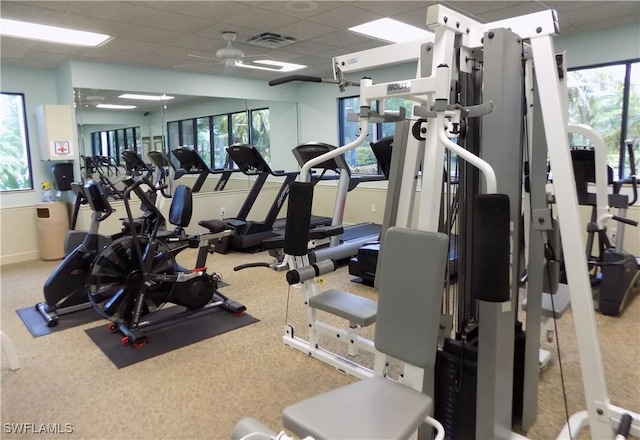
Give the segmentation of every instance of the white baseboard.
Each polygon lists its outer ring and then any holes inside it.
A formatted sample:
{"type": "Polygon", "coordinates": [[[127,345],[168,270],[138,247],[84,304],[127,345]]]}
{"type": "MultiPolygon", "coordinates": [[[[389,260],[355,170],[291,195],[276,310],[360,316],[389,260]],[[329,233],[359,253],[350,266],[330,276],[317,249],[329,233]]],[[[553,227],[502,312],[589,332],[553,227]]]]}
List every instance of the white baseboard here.
{"type": "Polygon", "coordinates": [[[0,255],[0,266],[8,264],[17,263],[35,260],[40,258],[40,251],[31,251],[29,252],[19,253],[15,254],[5,255],[4,256],[0,255]]]}

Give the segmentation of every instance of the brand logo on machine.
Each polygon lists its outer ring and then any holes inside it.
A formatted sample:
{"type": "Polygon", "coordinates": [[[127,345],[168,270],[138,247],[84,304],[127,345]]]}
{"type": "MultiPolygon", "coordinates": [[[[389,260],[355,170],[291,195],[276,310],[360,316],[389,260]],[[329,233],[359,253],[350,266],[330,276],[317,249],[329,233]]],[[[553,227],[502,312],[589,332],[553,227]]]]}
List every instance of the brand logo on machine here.
{"type": "Polygon", "coordinates": [[[411,87],[411,83],[408,81],[403,82],[391,83],[387,85],[387,94],[395,94],[409,92],[411,87]]]}
{"type": "Polygon", "coordinates": [[[346,61],[346,64],[349,65],[354,64],[358,62],[358,58],[357,57],[355,58],[351,58],[346,61]]]}
{"type": "Polygon", "coordinates": [[[70,272],[70,275],[74,275],[73,276],[82,274],[84,273],[84,269],[75,269],[70,272]]]}

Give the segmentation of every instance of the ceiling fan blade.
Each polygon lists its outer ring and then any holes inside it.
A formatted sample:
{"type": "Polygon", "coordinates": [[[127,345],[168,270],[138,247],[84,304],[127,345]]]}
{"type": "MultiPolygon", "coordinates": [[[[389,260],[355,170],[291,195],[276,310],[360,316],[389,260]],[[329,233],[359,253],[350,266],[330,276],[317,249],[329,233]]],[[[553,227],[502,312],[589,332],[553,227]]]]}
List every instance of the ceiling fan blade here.
{"type": "Polygon", "coordinates": [[[179,68],[197,66],[203,66],[219,64],[221,62],[217,61],[206,61],[202,62],[195,62],[173,65],[172,68],[179,68]]]}
{"type": "Polygon", "coordinates": [[[207,60],[213,62],[220,62],[223,61],[219,59],[219,58],[203,56],[192,54],[188,54],[188,57],[198,59],[207,60]]]}

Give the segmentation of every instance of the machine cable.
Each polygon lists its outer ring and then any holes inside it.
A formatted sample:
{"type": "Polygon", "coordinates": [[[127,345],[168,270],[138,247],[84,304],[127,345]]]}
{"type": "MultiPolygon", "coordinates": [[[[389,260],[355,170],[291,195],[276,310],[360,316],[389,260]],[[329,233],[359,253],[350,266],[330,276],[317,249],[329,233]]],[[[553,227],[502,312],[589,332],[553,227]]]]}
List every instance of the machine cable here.
{"type": "MultiPolygon", "coordinates": [[[[550,263],[561,264],[556,258],[556,254],[548,239],[546,232],[542,232],[545,236],[544,245],[544,255],[547,262],[547,270],[545,270],[548,283],[550,287],[550,297],[552,309],[554,312],[552,312],[556,346],[563,398],[563,402],[565,411],[566,425],[568,429],[569,439],[572,440],[573,438],[569,421],[570,417],[568,407],[567,395],[564,376],[559,339],[560,339],[559,335],[555,310],[554,296],[552,280],[550,263]]],[[[550,208],[552,219],[553,217],[552,207],[550,208]]]]}

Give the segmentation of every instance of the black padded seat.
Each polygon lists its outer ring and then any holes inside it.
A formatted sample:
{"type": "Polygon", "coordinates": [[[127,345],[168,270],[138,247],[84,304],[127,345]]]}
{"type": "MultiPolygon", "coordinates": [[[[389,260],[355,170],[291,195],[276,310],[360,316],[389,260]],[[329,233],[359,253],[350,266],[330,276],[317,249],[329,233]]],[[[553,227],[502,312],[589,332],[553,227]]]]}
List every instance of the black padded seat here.
{"type": "Polygon", "coordinates": [[[314,296],[309,301],[309,306],[316,309],[321,310],[348,320],[352,323],[365,327],[375,323],[377,312],[377,302],[351,293],[333,289],[331,289],[314,296]]]}
{"type": "Polygon", "coordinates": [[[203,220],[198,222],[199,225],[207,229],[212,233],[219,233],[229,229],[229,227],[226,221],[213,219],[209,220],[203,220]]]}

